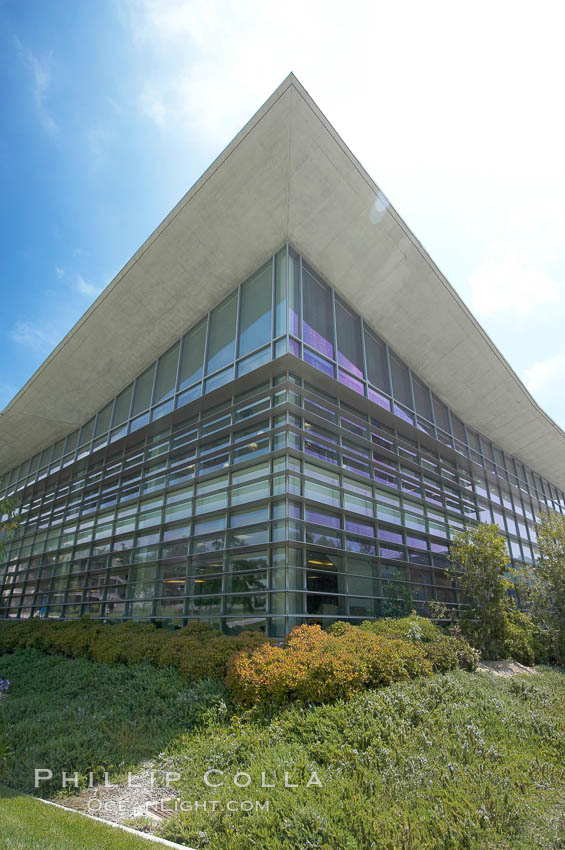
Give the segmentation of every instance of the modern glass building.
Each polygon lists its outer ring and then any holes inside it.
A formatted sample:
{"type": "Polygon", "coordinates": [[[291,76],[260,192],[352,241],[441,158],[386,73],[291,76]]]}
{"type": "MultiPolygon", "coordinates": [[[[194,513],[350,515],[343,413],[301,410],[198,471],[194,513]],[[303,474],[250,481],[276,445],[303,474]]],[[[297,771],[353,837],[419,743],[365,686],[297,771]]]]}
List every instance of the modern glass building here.
{"type": "Polygon", "coordinates": [[[496,522],[507,539],[511,560],[531,562],[536,556],[536,515],[548,508],[565,512],[565,435],[539,408],[419,244],[292,74],[163,222],[5,410],[0,418],[0,496],[20,499],[20,526],[0,567],[0,617],[135,619],[177,626],[202,618],[231,633],[252,627],[280,637],[300,622],[358,621],[397,612],[408,604],[424,613],[432,599],[457,607],[457,587],[445,572],[450,538],[459,530],[479,521],[496,522]]]}

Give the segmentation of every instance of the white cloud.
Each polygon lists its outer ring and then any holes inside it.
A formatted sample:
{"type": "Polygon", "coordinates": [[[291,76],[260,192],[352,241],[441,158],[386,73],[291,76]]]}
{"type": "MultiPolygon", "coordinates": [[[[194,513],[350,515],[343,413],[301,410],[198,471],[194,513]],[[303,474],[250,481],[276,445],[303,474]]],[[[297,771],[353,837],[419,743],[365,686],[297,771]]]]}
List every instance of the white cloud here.
{"type": "Polygon", "coordinates": [[[445,175],[450,169],[484,178],[507,174],[524,189],[527,174],[555,176],[555,163],[562,174],[563,117],[554,104],[559,100],[563,53],[561,47],[562,16],[556,3],[535,16],[509,0],[477,0],[463,27],[456,9],[448,0],[432,0],[425,4],[410,0],[387,4],[353,0],[340,11],[319,0],[288,0],[283,8],[258,0],[214,0],[121,0],[122,19],[139,57],[139,107],[158,127],[183,127],[199,138],[224,143],[290,70],[294,70],[338,128],[347,128],[347,140],[365,165],[408,176],[416,169],[445,175]]]}
{"type": "Polygon", "coordinates": [[[28,321],[18,321],[10,332],[10,336],[13,341],[34,351],[44,354],[49,353],[55,346],[60,338],[60,334],[52,327],[45,323],[35,323],[28,321]]]}
{"type": "Polygon", "coordinates": [[[543,396],[544,394],[554,393],[557,387],[562,388],[565,381],[565,354],[561,353],[545,360],[537,362],[524,370],[522,377],[525,384],[532,394],[536,396],[543,396]]]}
{"type": "Polygon", "coordinates": [[[243,0],[236,6],[224,0],[212,4],[206,0],[123,0],[122,11],[126,27],[143,60],[139,76],[138,103],[141,113],[161,129],[184,133],[187,137],[216,145],[225,144],[237,131],[250,114],[291,69],[289,49],[291,32],[296,37],[296,28],[286,14],[277,19],[277,39],[268,36],[265,31],[273,25],[268,8],[252,0],[243,0]]]}
{"type": "Polygon", "coordinates": [[[471,292],[471,309],[481,316],[488,316],[496,314],[519,314],[524,316],[530,314],[538,307],[555,307],[563,303],[565,294],[565,283],[556,280],[544,270],[541,263],[536,263],[534,258],[521,255],[517,250],[503,249],[497,258],[489,258],[482,262],[471,275],[469,281],[471,292]]]}
{"type": "Polygon", "coordinates": [[[85,281],[83,277],[79,273],[76,277],[74,288],[80,293],[91,297],[96,296],[102,291],[102,288],[96,286],[85,281]]]}
{"type": "Polygon", "coordinates": [[[46,106],[46,99],[51,83],[51,77],[52,53],[41,59],[33,53],[33,51],[22,44],[19,39],[15,38],[16,46],[24,63],[31,74],[32,80],[32,93],[38,117],[45,130],[50,136],[58,135],[59,127],[46,106]]]}
{"type": "Polygon", "coordinates": [[[58,279],[63,279],[65,275],[65,271],[62,267],[56,266],[55,269],[55,273],[58,279]]]}
{"type": "Polygon", "coordinates": [[[166,124],[168,116],[168,110],[162,99],[163,95],[157,91],[152,84],[146,82],[139,97],[139,103],[143,114],[159,126],[162,127],[166,124]]]}

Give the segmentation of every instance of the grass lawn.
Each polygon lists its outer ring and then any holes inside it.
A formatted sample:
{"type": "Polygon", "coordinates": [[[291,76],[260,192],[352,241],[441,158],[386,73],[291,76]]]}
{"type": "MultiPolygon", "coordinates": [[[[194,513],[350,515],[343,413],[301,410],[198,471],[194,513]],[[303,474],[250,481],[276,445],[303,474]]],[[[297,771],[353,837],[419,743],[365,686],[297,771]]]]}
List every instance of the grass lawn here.
{"type": "Polygon", "coordinates": [[[38,801],[20,795],[0,785],[0,838],[2,850],[73,850],[84,850],[89,847],[98,850],[149,850],[160,846],[144,839],[80,816],[47,806],[38,801]]]}
{"type": "MultiPolygon", "coordinates": [[[[179,812],[161,826],[164,837],[203,850],[558,850],[565,847],[565,672],[544,667],[537,675],[504,679],[488,674],[457,671],[360,693],[348,700],[309,708],[295,705],[269,710],[244,710],[230,703],[221,683],[203,682],[189,686],[174,673],[145,666],[113,667],[26,651],[0,657],[0,674],[12,680],[6,706],[12,747],[16,753],[5,779],[12,788],[28,788],[34,765],[85,773],[95,765],[118,770],[152,755],[159,770],[177,771],[182,777],[176,788],[182,801],[192,805],[192,811],[179,812]],[[211,779],[224,785],[207,787],[203,775],[212,768],[218,771],[211,779]],[[241,771],[249,775],[249,784],[239,788],[233,778],[241,771]],[[314,771],[321,785],[306,785],[314,771]]],[[[5,847],[75,846],[71,844],[43,845],[29,838],[29,843],[5,847]]],[[[93,849],[106,846],[91,840],[76,846],[93,849]]]]}

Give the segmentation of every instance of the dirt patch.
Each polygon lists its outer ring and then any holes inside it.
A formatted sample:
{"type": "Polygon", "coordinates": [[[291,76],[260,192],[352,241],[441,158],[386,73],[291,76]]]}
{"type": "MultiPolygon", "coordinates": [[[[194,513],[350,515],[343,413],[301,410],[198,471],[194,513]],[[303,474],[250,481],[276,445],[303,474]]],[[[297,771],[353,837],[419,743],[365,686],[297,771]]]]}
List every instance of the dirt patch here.
{"type": "Polygon", "coordinates": [[[537,671],[534,668],[523,665],[521,663],[508,659],[506,660],[488,661],[480,662],[476,670],[479,672],[488,672],[507,678],[519,674],[536,674],[537,671]]]}
{"type": "Polygon", "coordinates": [[[106,820],[122,824],[133,819],[144,817],[159,823],[170,814],[169,807],[174,807],[174,799],[177,795],[173,786],[168,788],[163,784],[164,776],[161,770],[156,770],[153,762],[145,762],[138,773],[132,774],[130,783],[108,786],[98,785],[88,789],[75,796],[55,801],[63,806],[100,817],[106,820]]]}

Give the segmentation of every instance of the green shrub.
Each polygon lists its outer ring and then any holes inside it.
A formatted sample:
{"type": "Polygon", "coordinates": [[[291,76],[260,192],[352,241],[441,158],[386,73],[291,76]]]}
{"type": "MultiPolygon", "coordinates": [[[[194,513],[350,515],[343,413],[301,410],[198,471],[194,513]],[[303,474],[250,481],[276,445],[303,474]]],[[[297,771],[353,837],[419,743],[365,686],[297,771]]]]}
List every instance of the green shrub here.
{"type": "Polygon", "coordinates": [[[500,656],[511,658],[518,662],[531,667],[535,662],[535,655],[532,637],[532,624],[529,617],[516,609],[512,609],[505,615],[504,632],[504,636],[500,656]]]}
{"type": "Polygon", "coordinates": [[[361,623],[360,628],[378,635],[389,637],[395,637],[416,642],[427,642],[439,640],[445,633],[429,619],[413,613],[409,616],[400,618],[381,618],[361,623]]]}
{"type": "Polygon", "coordinates": [[[480,658],[480,654],[478,650],[471,646],[465,638],[461,635],[449,635],[448,638],[453,642],[453,646],[457,655],[459,667],[470,672],[474,672],[477,668],[480,658]]]}
{"type": "Polygon", "coordinates": [[[159,629],[152,625],[136,623],[131,621],[113,624],[107,624],[85,618],[75,621],[50,621],[34,619],[24,622],[0,623],[0,653],[8,653],[27,648],[35,648],[50,654],[61,654],[71,658],[82,658],[109,665],[148,662],[158,667],[173,667],[187,681],[191,682],[207,677],[225,677],[228,657],[245,648],[253,649],[268,640],[261,632],[244,632],[238,635],[226,635],[206,623],[193,623],[180,630],[159,629]]]}
{"type": "Polygon", "coordinates": [[[285,639],[283,646],[264,645],[252,650],[243,650],[229,660],[226,685],[235,698],[246,705],[279,703],[288,700],[295,700],[306,703],[321,703],[348,697],[361,688],[380,686],[431,674],[432,666],[421,646],[403,639],[378,636],[367,630],[342,623],[325,632],[318,625],[297,627],[285,639]]]}
{"type": "Polygon", "coordinates": [[[431,641],[424,644],[424,650],[427,658],[430,662],[434,672],[446,672],[449,670],[456,669],[459,665],[459,659],[455,644],[458,640],[446,636],[436,641],[431,641]]]}
{"type": "MultiPolygon", "coordinates": [[[[382,618],[372,621],[365,621],[357,628],[384,637],[399,638],[422,646],[435,672],[443,672],[458,667],[470,671],[476,670],[480,655],[465,639],[457,628],[454,634],[446,635],[445,631],[427,618],[412,613],[409,617],[399,618],[382,618]]],[[[353,628],[348,622],[337,621],[327,630],[333,635],[343,635],[353,628]]]]}
{"type": "Polygon", "coordinates": [[[555,632],[544,630],[535,624],[531,636],[531,638],[536,664],[559,664],[560,654],[557,649],[557,641],[555,632]]]}
{"type": "Polygon", "coordinates": [[[531,618],[528,614],[512,606],[507,613],[505,620],[505,635],[502,650],[503,657],[509,657],[525,665],[556,663],[558,655],[556,650],[555,635],[551,632],[542,630],[531,618]]]}
{"type": "MultiPolygon", "coordinates": [[[[504,614],[499,618],[499,622],[491,629],[492,637],[486,657],[491,658],[510,658],[525,665],[556,663],[558,655],[555,644],[555,637],[551,632],[542,630],[531,618],[528,614],[518,608],[510,601],[504,614]]],[[[478,641],[475,625],[472,621],[464,621],[462,625],[466,636],[472,645],[477,645],[478,641]]]]}
{"type": "Polygon", "coordinates": [[[261,632],[243,632],[235,636],[227,636],[212,628],[207,630],[197,629],[190,625],[185,628],[174,632],[170,638],[162,643],[158,664],[164,667],[171,666],[178,670],[181,676],[190,682],[209,676],[225,676],[228,659],[235,653],[245,649],[254,649],[267,641],[261,632]]]}
{"type": "Polygon", "coordinates": [[[425,650],[419,646],[399,638],[398,639],[375,636],[376,640],[368,649],[371,655],[370,668],[370,677],[368,683],[369,687],[389,685],[397,681],[404,681],[421,676],[426,676],[432,674],[432,667],[426,656],[425,650]]]}

